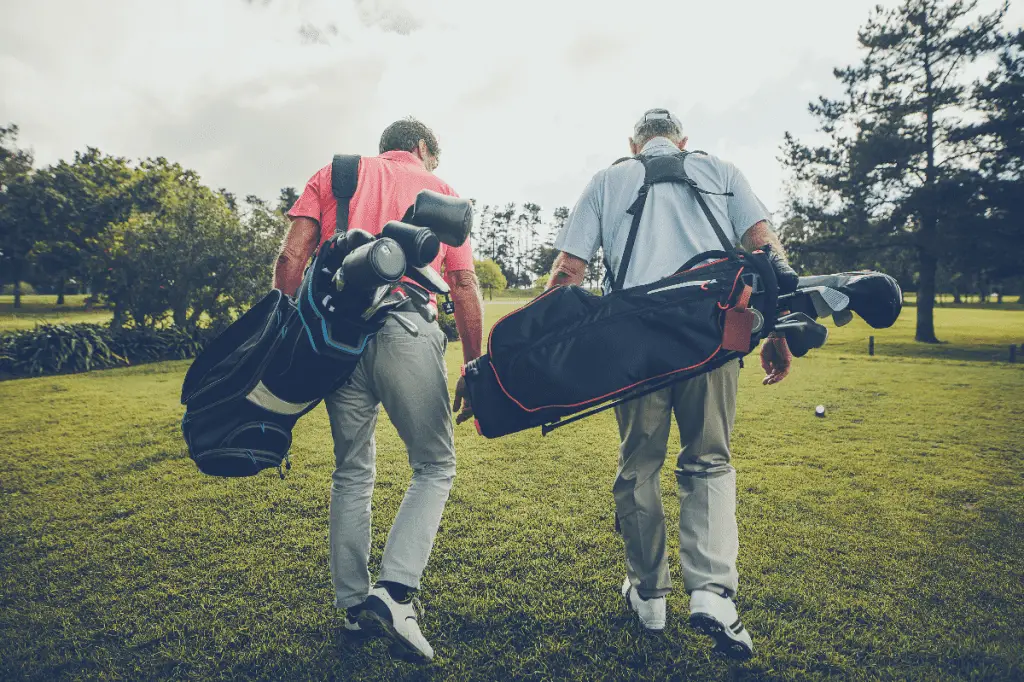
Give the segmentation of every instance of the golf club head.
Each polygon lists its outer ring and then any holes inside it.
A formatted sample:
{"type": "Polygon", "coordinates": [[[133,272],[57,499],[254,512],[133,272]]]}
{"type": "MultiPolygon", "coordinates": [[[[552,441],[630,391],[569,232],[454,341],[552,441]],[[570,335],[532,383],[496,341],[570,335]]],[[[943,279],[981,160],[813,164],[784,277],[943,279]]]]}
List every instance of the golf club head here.
{"type": "Polygon", "coordinates": [[[823,346],[828,337],[828,329],[817,323],[806,313],[798,312],[780,317],[775,327],[776,331],[784,331],[789,348],[795,357],[803,357],[809,350],[823,346]]]}
{"type": "MultiPolygon", "coordinates": [[[[872,327],[878,329],[891,327],[899,317],[902,307],[902,292],[897,281],[890,276],[883,273],[870,271],[858,271],[837,274],[800,277],[796,296],[812,288],[825,287],[834,289],[850,298],[847,307],[859,316],[872,327]]],[[[793,305],[790,309],[807,311],[805,307],[800,307],[800,301],[794,298],[793,305]]]]}
{"type": "Polygon", "coordinates": [[[853,318],[853,313],[848,309],[834,313],[832,316],[833,320],[837,327],[841,327],[849,323],[853,318]]]}
{"type": "Polygon", "coordinates": [[[404,290],[389,285],[385,285],[378,288],[374,295],[370,306],[363,312],[362,317],[364,320],[379,319],[404,303],[408,300],[408,296],[404,290]]]}
{"type": "Polygon", "coordinates": [[[409,268],[405,273],[406,276],[429,291],[439,294],[448,294],[450,290],[448,285],[440,275],[431,267],[427,266],[416,268],[409,268]]]}
{"type": "Polygon", "coordinates": [[[850,302],[850,298],[846,295],[832,288],[823,286],[819,286],[804,290],[809,296],[814,307],[817,317],[824,317],[846,309],[850,302]]]}

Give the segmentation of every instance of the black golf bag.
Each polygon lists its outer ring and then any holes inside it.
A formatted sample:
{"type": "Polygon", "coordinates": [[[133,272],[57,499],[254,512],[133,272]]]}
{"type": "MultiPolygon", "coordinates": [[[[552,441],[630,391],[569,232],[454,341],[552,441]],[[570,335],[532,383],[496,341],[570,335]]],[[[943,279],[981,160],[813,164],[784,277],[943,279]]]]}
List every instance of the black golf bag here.
{"type": "Polygon", "coordinates": [[[700,266],[680,269],[675,275],[645,286],[629,288],[599,297],[577,286],[554,287],[496,323],[489,334],[486,354],[465,365],[464,374],[479,434],[491,438],[538,426],[546,428],[564,417],[629,396],[635,397],[713,369],[748,353],[771,328],[775,318],[765,313],[776,308],[779,282],[766,253],[733,253],[700,266]]]}
{"type": "Polygon", "coordinates": [[[191,457],[203,473],[225,477],[251,476],[267,468],[291,468],[288,456],[294,423],[350,378],[366,346],[394,309],[425,304],[430,292],[448,294],[448,286],[430,266],[442,242],[456,247],[467,239],[473,222],[470,202],[423,190],[402,220],[389,222],[377,238],[360,229],[347,230],[348,200],[354,192],[358,157],[335,157],[332,188],[338,199],[338,231],[318,249],[294,299],[274,289],[232,324],[199,354],[186,373],[180,401],[187,407],[180,426],[191,457]],[[398,282],[405,275],[417,283],[398,282]]]}
{"type": "Polygon", "coordinates": [[[737,250],[729,243],[695,184],[685,175],[685,153],[642,160],[647,171],[644,184],[631,210],[633,220],[620,267],[609,294],[598,297],[576,286],[554,287],[497,322],[491,330],[485,354],[466,365],[463,371],[479,434],[492,438],[539,426],[545,432],[716,368],[751,351],[772,330],[785,334],[796,356],[825,343],[828,330],[813,320],[826,314],[837,314],[837,322],[846,323],[847,307],[863,313],[868,322],[880,327],[892,325],[899,313],[902,297],[895,280],[879,273],[858,273],[807,279],[802,284],[796,273],[767,249],[750,254],[737,250]],[[696,199],[726,250],[699,254],[667,278],[642,286],[622,289],[648,189],[657,182],[683,182],[694,190],[696,199]]]}

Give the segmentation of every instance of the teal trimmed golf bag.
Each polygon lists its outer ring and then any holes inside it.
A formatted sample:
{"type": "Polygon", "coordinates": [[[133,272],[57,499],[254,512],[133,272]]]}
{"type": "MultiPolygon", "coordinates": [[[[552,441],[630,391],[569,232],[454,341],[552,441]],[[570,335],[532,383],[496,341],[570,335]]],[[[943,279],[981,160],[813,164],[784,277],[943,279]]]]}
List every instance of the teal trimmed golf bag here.
{"type": "Polygon", "coordinates": [[[180,401],[187,407],[180,425],[190,456],[202,473],[224,477],[252,476],[267,468],[277,468],[281,478],[290,466],[289,452],[295,423],[348,380],[367,345],[396,308],[426,303],[430,292],[446,295],[449,287],[430,266],[443,242],[456,247],[468,238],[472,223],[471,202],[423,190],[401,221],[390,221],[376,237],[360,229],[347,230],[348,199],[353,194],[358,157],[336,157],[332,189],[339,198],[339,230],[317,250],[294,299],[274,289],[220,334],[196,358],[185,376],[180,401]],[[416,283],[398,282],[405,276],[416,283]]]}

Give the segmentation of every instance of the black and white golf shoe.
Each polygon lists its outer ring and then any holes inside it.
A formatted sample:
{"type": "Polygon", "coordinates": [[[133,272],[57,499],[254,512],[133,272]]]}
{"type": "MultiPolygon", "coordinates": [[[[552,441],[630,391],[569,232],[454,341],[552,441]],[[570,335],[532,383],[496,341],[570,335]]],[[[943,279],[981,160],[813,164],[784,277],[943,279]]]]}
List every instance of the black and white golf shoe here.
{"type": "Polygon", "coordinates": [[[362,632],[362,629],[358,621],[358,615],[362,608],[363,604],[360,605],[346,609],[345,608],[343,626],[346,631],[356,633],[362,632]]]}
{"type": "Polygon", "coordinates": [[[648,600],[642,599],[627,576],[621,588],[621,592],[625,601],[626,608],[634,613],[643,627],[647,630],[653,632],[663,632],[666,622],[666,601],[665,597],[652,598],[648,600]]]}
{"type": "Polygon", "coordinates": [[[696,631],[712,638],[715,642],[714,652],[734,660],[749,660],[753,655],[753,647],[751,638],[739,618],[734,604],[730,598],[705,590],[694,590],[690,596],[690,611],[689,624],[696,631]]]}
{"type": "Polygon", "coordinates": [[[432,648],[420,631],[418,621],[422,616],[422,608],[418,599],[411,597],[405,602],[397,602],[383,586],[373,586],[358,615],[359,624],[363,629],[376,630],[389,637],[399,644],[402,650],[421,660],[432,661],[434,653],[432,648]]]}

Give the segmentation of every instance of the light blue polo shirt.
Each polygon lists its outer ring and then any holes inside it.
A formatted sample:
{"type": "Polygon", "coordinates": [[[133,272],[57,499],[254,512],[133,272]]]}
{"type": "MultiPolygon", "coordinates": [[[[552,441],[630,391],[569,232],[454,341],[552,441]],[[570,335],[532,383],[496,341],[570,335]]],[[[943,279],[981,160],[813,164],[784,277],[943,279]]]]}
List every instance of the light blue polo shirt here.
{"type": "MultiPolygon", "coordinates": [[[[708,250],[721,250],[723,246],[696,199],[693,190],[680,183],[659,183],[650,188],[624,284],[626,288],[647,284],[672,274],[691,257],[708,250]]],[[[626,212],[635,200],[645,175],[642,163],[634,158],[601,170],[591,179],[554,242],[555,248],[589,262],[601,246],[614,274],[618,272],[633,217],[626,212]]],[[[746,231],[756,223],[771,220],[771,214],[754,193],[745,177],[733,164],[711,155],[691,154],[685,160],[686,173],[705,191],[718,193],[733,192],[733,197],[704,195],[705,200],[728,238],[737,246],[746,231]]],[[[655,137],[644,146],[640,153],[651,156],[678,153],[679,149],[667,138],[655,137]]],[[[605,294],[609,286],[606,277],[605,294]]]]}

